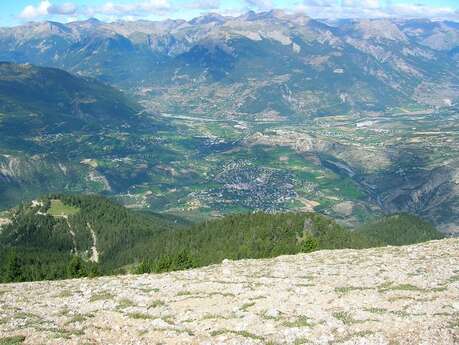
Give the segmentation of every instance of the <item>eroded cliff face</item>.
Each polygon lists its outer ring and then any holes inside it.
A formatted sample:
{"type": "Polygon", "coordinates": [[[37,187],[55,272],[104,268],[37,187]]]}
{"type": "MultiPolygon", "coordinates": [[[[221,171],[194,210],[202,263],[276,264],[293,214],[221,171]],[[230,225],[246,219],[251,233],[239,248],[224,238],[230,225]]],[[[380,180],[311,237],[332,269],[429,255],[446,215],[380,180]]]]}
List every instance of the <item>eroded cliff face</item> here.
{"type": "Polygon", "coordinates": [[[383,178],[385,180],[392,179],[393,186],[383,191],[384,182],[381,184],[379,201],[382,208],[388,213],[399,212],[401,211],[420,215],[434,223],[438,228],[444,232],[455,234],[459,233],[459,219],[458,215],[459,205],[459,187],[456,181],[457,170],[453,167],[441,167],[431,170],[420,170],[408,175],[390,175],[383,178]]]}
{"type": "MultiPolygon", "coordinates": [[[[389,214],[404,212],[418,215],[430,221],[442,231],[446,233],[455,234],[459,233],[459,178],[459,169],[455,164],[451,163],[436,167],[413,166],[405,169],[396,164],[390,165],[386,168],[375,172],[358,168],[344,161],[329,157],[321,157],[322,166],[336,173],[340,176],[350,178],[358,184],[361,190],[365,192],[368,198],[368,203],[373,205],[384,213],[389,214]]],[[[367,157],[368,165],[372,162],[371,158],[367,157]]]]}
{"type": "Polygon", "coordinates": [[[391,171],[371,176],[367,176],[359,183],[363,188],[367,190],[370,197],[384,212],[389,214],[401,212],[416,214],[433,223],[437,228],[443,232],[451,234],[455,234],[459,233],[459,218],[458,214],[459,206],[459,187],[456,181],[457,168],[451,166],[449,167],[440,167],[429,170],[427,169],[413,169],[413,171],[391,171]]]}
{"type": "Polygon", "coordinates": [[[411,246],[378,248],[358,251],[354,250],[323,251],[305,255],[287,256],[264,260],[225,261],[221,264],[200,269],[157,275],[122,276],[52,282],[0,285],[0,339],[14,337],[25,344],[288,344],[457,344],[459,340],[459,239],[448,239],[411,246]]]}

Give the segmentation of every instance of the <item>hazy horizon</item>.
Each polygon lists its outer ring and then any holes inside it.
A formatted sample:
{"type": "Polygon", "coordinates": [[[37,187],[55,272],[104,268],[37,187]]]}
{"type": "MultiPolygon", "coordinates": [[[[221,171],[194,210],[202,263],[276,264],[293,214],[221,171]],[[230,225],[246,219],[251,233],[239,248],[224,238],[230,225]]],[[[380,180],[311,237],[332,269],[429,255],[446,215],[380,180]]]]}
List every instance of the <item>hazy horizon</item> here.
{"type": "Polygon", "coordinates": [[[13,2],[0,4],[0,27],[7,27],[18,26],[30,22],[53,21],[63,23],[85,20],[95,18],[104,22],[145,20],[156,21],[184,19],[188,20],[211,13],[216,13],[226,16],[239,16],[249,11],[264,12],[274,9],[282,10],[292,13],[300,13],[316,19],[344,19],[383,18],[424,19],[459,21],[459,6],[456,1],[450,0],[435,1],[429,0],[420,1],[408,0],[232,0],[228,1],[212,0],[131,0],[117,1],[98,0],[94,1],[82,0],[65,1],[47,0],[38,1],[26,0],[20,0],[13,2]]]}

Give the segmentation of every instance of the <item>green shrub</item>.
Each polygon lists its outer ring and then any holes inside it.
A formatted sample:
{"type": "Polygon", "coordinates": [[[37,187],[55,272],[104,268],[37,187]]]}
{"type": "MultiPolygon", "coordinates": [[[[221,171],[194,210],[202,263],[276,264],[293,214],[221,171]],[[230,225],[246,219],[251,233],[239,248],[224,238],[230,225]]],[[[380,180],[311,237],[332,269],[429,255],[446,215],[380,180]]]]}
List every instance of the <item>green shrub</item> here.
{"type": "Polygon", "coordinates": [[[317,250],[319,246],[317,239],[310,237],[311,238],[304,239],[299,245],[299,252],[306,253],[308,253],[317,250]]]}

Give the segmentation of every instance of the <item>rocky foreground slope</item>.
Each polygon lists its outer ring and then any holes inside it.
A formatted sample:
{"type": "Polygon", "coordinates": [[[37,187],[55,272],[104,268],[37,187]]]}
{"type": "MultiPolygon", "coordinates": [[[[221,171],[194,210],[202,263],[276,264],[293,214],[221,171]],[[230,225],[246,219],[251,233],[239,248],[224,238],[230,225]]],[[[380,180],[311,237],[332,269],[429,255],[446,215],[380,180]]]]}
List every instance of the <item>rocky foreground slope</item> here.
{"type": "Polygon", "coordinates": [[[404,247],[391,247],[362,250],[322,251],[304,255],[286,256],[265,260],[226,261],[221,264],[200,269],[157,275],[124,276],[62,281],[0,285],[0,344],[152,344],[399,344],[459,344],[459,239],[448,239],[404,247]]]}

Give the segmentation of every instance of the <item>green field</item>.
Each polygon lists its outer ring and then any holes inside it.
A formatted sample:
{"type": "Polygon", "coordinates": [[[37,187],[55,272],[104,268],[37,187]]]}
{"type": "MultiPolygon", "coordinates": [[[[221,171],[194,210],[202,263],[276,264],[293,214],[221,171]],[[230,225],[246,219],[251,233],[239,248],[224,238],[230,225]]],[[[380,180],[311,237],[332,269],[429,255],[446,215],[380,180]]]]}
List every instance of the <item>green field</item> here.
{"type": "Polygon", "coordinates": [[[80,209],[74,206],[65,205],[61,200],[54,199],[50,201],[51,205],[47,213],[54,217],[68,217],[77,214],[80,210],[80,209]]]}

